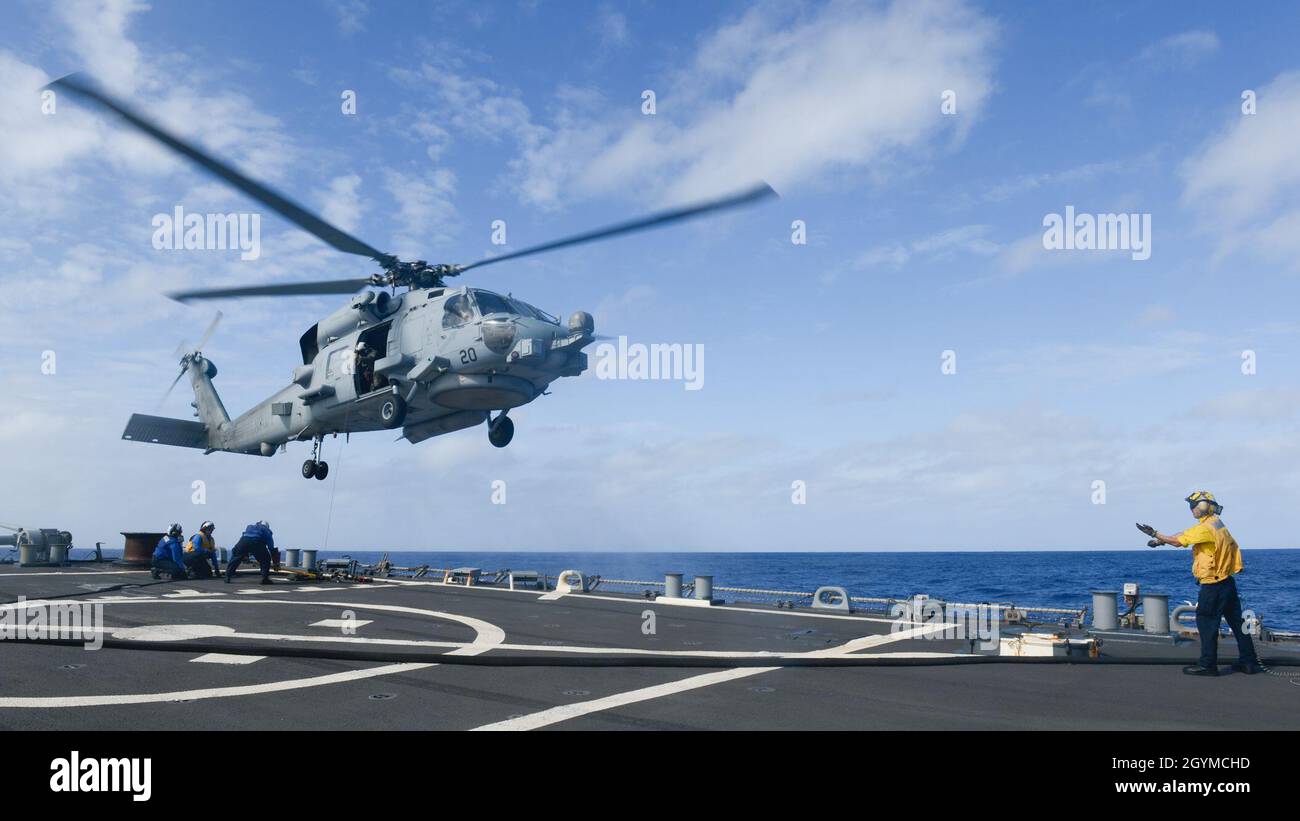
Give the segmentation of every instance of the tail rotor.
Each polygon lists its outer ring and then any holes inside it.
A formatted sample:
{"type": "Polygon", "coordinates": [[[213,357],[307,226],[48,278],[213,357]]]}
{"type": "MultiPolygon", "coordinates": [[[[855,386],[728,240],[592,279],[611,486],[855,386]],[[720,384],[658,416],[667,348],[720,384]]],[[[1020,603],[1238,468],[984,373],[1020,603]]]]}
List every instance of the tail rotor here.
{"type": "Polygon", "coordinates": [[[218,311],[193,350],[188,352],[186,343],[183,339],[175,350],[175,355],[180,359],[180,371],[158,403],[158,410],[162,407],[176,386],[183,377],[192,363],[201,356],[201,351],[211,339],[223,315],[220,311],[218,311]]]}

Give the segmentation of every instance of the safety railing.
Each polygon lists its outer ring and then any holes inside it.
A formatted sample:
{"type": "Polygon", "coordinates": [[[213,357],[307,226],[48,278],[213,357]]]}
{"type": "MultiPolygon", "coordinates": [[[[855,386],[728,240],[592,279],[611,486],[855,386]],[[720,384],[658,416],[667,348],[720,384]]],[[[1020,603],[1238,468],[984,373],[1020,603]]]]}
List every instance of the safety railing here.
{"type": "MultiPolygon", "coordinates": [[[[998,606],[1007,620],[1040,623],[1068,621],[1082,625],[1088,609],[1020,605],[1010,602],[961,603],[942,600],[947,607],[970,609],[981,607],[998,606]]],[[[788,609],[811,607],[816,593],[809,591],[715,585],[711,588],[715,596],[733,600],[769,604],[788,609]]],[[[598,575],[587,575],[585,579],[587,590],[651,598],[665,594],[666,581],[609,578],[598,575]]],[[[438,568],[425,565],[405,567],[383,561],[374,565],[358,565],[357,573],[395,578],[424,579],[442,582],[455,574],[455,568],[438,568]]],[[[912,604],[916,598],[849,596],[849,602],[854,610],[888,614],[893,608],[912,604]]],[[[509,587],[512,571],[508,569],[480,570],[476,583],[481,586],[509,587]]],[[[540,590],[553,590],[558,576],[539,572],[540,590]]],[[[693,597],[695,583],[684,578],[681,587],[683,597],[693,597]]]]}

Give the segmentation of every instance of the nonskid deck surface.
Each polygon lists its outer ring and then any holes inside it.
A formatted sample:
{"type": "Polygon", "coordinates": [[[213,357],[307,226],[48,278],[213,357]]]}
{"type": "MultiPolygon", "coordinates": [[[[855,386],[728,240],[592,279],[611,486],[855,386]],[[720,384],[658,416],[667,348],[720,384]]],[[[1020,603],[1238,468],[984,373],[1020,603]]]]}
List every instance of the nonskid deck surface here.
{"type": "MultiPolygon", "coordinates": [[[[211,653],[64,647],[0,640],[0,729],[948,729],[952,728],[1131,729],[1300,728],[1300,677],[1227,675],[1214,680],[1185,677],[1176,666],[1007,665],[841,668],[683,668],[489,667],[392,661],[374,662],[211,653]]],[[[543,654],[564,658],[603,654],[956,654],[968,652],[968,643],[896,633],[888,619],[792,611],[742,603],[710,608],[687,607],[600,593],[556,597],[538,592],[444,586],[437,583],[289,583],[260,587],[256,574],[242,574],[230,585],[216,580],[152,583],[147,572],[88,565],[57,571],[0,566],[0,601],[89,594],[59,602],[102,602],[105,633],[112,637],[162,642],[183,639],[221,645],[372,650],[394,653],[543,654]],[[648,611],[653,613],[654,633],[646,634],[648,611]]],[[[1106,656],[1195,658],[1196,647],[1106,642],[1106,656]]],[[[1230,640],[1220,646],[1225,664],[1234,658],[1230,640]]]]}

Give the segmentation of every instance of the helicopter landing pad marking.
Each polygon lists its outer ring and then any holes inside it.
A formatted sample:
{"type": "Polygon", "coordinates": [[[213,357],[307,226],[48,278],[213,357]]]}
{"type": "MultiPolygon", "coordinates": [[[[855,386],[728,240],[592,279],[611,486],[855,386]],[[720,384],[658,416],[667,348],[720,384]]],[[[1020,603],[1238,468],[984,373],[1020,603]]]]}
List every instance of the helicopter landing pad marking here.
{"type": "MultiPolygon", "coordinates": [[[[0,697],[0,708],[38,709],[175,702],[271,693],[349,682],[436,667],[437,663],[395,663],[376,667],[323,675],[255,684],[167,692],[81,696],[0,697]]],[[[461,644],[448,652],[453,655],[478,655],[504,643],[505,632],[495,625],[472,617],[420,608],[393,605],[328,601],[311,603],[315,605],[405,613],[460,623],[475,631],[474,641],[467,645],[461,644]]],[[[233,628],[217,625],[159,625],[114,630],[112,635],[138,639],[155,631],[157,637],[146,639],[162,641],[190,639],[205,635],[239,636],[233,628]]],[[[131,598],[132,603],[198,605],[225,604],[254,605],[302,604],[291,600],[241,600],[230,597],[170,598],[131,598]]],[[[0,609],[14,609],[16,604],[0,605],[0,609]]],[[[26,607],[34,607],[43,602],[27,602],[26,607]]]]}
{"type": "Polygon", "coordinates": [[[236,665],[247,665],[265,659],[265,656],[242,655],[218,653],[208,653],[189,660],[190,662],[197,663],[214,663],[236,665]]]}
{"type": "Polygon", "coordinates": [[[343,628],[347,627],[358,628],[373,623],[373,620],[323,619],[307,626],[311,627],[336,628],[343,628]]]}

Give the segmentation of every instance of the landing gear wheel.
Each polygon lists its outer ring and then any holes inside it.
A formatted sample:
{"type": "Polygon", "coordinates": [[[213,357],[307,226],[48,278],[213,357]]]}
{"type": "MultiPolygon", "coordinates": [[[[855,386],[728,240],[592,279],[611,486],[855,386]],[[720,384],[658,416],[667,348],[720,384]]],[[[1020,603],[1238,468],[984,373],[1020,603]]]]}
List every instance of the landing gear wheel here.
{"type": "Polygon", "coordinates": [[[393,429],[399,427],[403,424],[407,409],[406,404],[402,397],[394,395],[384,400],[380,406],[379,413],[381,423],[385,429],[393,429]]]}
{"type": "Polygon", "coordinates": [[[490,424],[488,436],[490,442],[494,447],[502,448],[506,446],[511,442],[514,432],[514,426],[511,419],[503,416],[490,424]]]}
{"type": "Polygon", "coordinates": [[[323,480],[327,477],[329,469],[328,464],[322,461],[316,463],[314,475],[317,480],[323,480]]]}
{"type": "Polygon", "coordinates": [[[304,462],[302,466],[302,475],[304,479],[309,479],[316,475],[317,465],[318,463],[313,459],[309,459],[304,462]]]}

